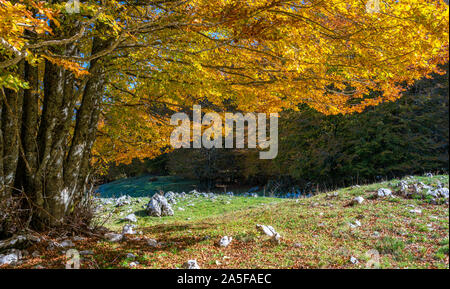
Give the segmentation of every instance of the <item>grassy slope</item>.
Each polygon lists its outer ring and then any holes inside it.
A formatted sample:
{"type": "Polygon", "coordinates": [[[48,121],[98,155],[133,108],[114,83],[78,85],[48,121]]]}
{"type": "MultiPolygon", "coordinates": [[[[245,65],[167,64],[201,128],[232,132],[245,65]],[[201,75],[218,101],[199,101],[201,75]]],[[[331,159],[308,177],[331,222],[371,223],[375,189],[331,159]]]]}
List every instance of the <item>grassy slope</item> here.
{"type": "Polygon", "coordinates": [[[149,201],[151,197],[133,198],[132,205],[115,208],[113,204],[107,205],[105,210],[101,215],[99,222],[106,221],[105,226],[112,230],[119,231],[127,222],[121,219],[133,212],[138,218],[138,222],[134,224],[140,228],[144,228],[164,224],[184,223],[184,221],[191,221],[187,223],[193,223],[197,221],[201,221],[207,218],[219,217],[241,210],[247,210],[255,208],[262,205],[279,203],[283,201],[282,199],[272,198],[231,197],[224,195],[219,195],[215,201],[205,198],[201,196],[197,198],[189,197],[183,200],[172,206],[175,213],[174,216],[168,216],[159,218],[148,216],[143,208],[149,201]],[[178,208],[183,208],[184,211],[178,210],[178,208]],[[115,213],[111,214],[112,210],[115,213]],[[188,206],[192,204],[195,206],[188,206]]]}
{"type": "MultiPolygon", "coordinates": [[[[128,268],[132,260],[126,259],[126,254],[131,252],[137,255],[138,268],[176,268],[189,259],[196,259],[202,268],[364,268],[368,259],[367,251],[375,249],[380,253],[380,268],[449,268],[449,209],[447,205],[432,205],[423,200],[403,199],[403,198],[371,200],[367,198],[382,186],[394,188],[398,181],[394,181],[353,188],[340,189],[338,197],[333,198],[323,194],[308,199],[290,200],[234,197],[229,205],[225,196],[223,201],[212,202],[208,200],[198,201],[195,207],[188,207],[183,203],[176,205],[187,209],[183,212],[175,211],[176,216],[160,218],[140,217],[138,231],[142,230],[145,237],[155,239],[163,243],[157,248],[149,247],[144,240],[131,240],[120,243],[111,243],[100,240],[91,240],[83,242],[75,242],[79,250],[91,249],[95,252],[94,256],[86,257],[82,262],[82,268],[128,268]],[[274,244],[256,232],[255,227],[257,223],[271,225],[284,237],[280,245],[274,244]],[[234,240],[226,249],[216,245],[223,235],[233,236],[234,240]],[[354,196],[362,196],[367,200],[360,205],[344,207],[354,196]],[[363,226],[353,229],[347,224],[359,219],[363,226]],[[421,208],[422,214],[411,213],[412,208],[421,208]],[[351,257],[359,259],[358,265],[349,261],[351,257]],[[295,243],[301,243],[300,247],[294,246],[295,243]],[[380,236],[373,235],[376,230],[380,236]]],[[[47,267],[63,267],[64,258],[60,252],[46,251],[41,258],[31,259],[22,266],[29,267],[40,263],[47,267]]],[[[416,177],[417,181],[422,181],[427,184],[435,184],[438,180],[448,187],[448,176],[436,176],[432,178],[416,177]]],[[[111,229],[117,229],[123,225],[116,217],[107,224],[111,229]]],[[[134,205],[133,210],[140,211],[143,203],[134,205]]]]}

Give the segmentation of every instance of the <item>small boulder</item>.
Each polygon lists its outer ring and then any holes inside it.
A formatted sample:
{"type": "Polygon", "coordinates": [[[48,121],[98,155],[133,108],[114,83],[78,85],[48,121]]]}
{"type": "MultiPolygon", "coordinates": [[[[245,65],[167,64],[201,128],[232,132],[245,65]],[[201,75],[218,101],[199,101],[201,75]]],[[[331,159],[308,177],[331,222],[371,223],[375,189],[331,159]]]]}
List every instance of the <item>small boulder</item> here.
{"type": "Polygon", "coordinates": [[[387,197],[392,196],[392,191],[389,189],[384,188],[380,188],[379,190],[378,188],[377,195],[379,197],[387,197]]]}
{"type": "Polygon", "coordinates": [[[449,199],[449,189],[447,188],[440,188],[436,190],[435,191],[440,195],[438,196],[442,197],[446,199],[449,199]]]}
{"type": "Polygon", "coordinates": [[[403,193],[407,192],[408,188],[409,188],[408,183],[407,181],[403,180],[401,180],[398,184],[397,186],[399,187],[401,192],[403,193]]]}
{"type": "Polygon", "coordinates": [[[158,194],[155,194],[149,202],[147,206],[146,211],[149,216],[161,217],[162,216],[173,216],[174,212],[171,206],[165,197],[158,194]]]}
{"type": "Polygon", "coordinates": [[[157,247],[158,245],[158,244],[157,240],[153,239],[148,239],[147,241],[147,245],[149,245],[151,247],[157,247]]]}
{"type": "Polygon", "coordinates": [[[120,207],[122,206],[131,204],[131,197],[127,195],[123,195],[125,196],[122,196],[117,199],[116,200],[115,205],[116,207],[120,207]]]}
{"type": "Polygon", "coordinates": [[[108,233],[104,235],[107,240],[111,242],[118,242],[122,241],[123,237],[123,235],[122,234],[112,233],[108,233]]]}
{"type": "Polygon", "coordinates": [[[225,236],[223,237],[222,237],[219,243],[220,246],[222,247],[226,247],[231,243],[233,238],[231,237],[225,236]]]}
{"type": "Polygon", "coordinates": [[[415,214],[422,214],[422,210],[420,209],[412,209],[414,210],[410,210],[409,212],[415,214]]]}
{"type": "Polygon", "coordinates": [[[64,241],[60,243],[60,247],[67,248],[73,247],[76,245],[70,240],[64,240],[64,241]]]}
{"type": "Polygon", "coordinates": [[[298,248],[304,247],[303,246],[303,244],[299,243],[295,243],[294,242],[293,247],[298,248]]]}
{"type": "Polygon", "coordinates": [[[276,243],[280,243],[281,235],[277,232],[275,230],[272,226],[258,224],[257,223],[256,228],[259,232],[263,233],[272,238],[272,240],[276,242],[276,243]]]}
{"type": "Polygon", "coordinates": [[[197,262],[196,260],[188,260],[187,262],[183,264],[183,268],[186,269],[200,269],[200,267],[197,262]]]}
{"type": "Polygon", "coordinates": [[[170,204],[174,204],[178,203],[176,201],[176,196],[174,192],[170,191],[168,192],[167,192],[164,196],[170,204]]]}
{"type": "Polygon", "coordinates": [[[358,220],[354,221],[356,222],[350,223],[349,222],[349,226],[353,229],[354,229],[361,226],[361,222],[358,220]]]}
{"type": "Polygon", "coordinates": [[[0,266],[3,265],[13,265],[20,261],[20,257],[21,259],[20,253],[11,253],[4,255],[0,255],[0,266]]]}
{"type": "Polygon", "coordinates": [[[125,234],[132,235],[137,233],[133,230],[135,226],[133,225],[128,224],[124,226],[122,231],[122,235],[127,235],[125,234]]]}
{"type": "Polygon", "coordinates": [[[79,253],[81,256],[94,255],[94,252],[91,250],[82,250],[84,251],[80,251],[79,253]]]}
{"type": "Polygon", "coordinates": [[[137,222],[137,218],[135,214],[133,213],[128,215],[124,218],[123,219],[123,220],[131,222],[137,222]]]}
{"type": "Polygon", "coordinates": [[[381,236],[379,232],[378,231],[374,231],[371,236],[373,238],[379,238],[381,236]]]}
{"type": "Polygon", "coordinates": [[[353,201],[354,203],[361,204],[364,202],[364,198],[360,196],[359,196],[353,199],[353,201]]]}

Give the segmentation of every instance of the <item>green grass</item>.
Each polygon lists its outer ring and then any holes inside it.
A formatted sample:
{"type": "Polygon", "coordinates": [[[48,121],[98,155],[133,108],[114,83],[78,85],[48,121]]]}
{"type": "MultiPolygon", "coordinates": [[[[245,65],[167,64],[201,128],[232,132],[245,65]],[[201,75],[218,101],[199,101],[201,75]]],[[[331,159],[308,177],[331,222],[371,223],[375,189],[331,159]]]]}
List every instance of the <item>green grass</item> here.
{"type": "Polygon", "coordinates": [[[160,224],[169,224],[175,222],[185,222],[192,223],[207,217],[213,217],[228,214],[242,210],[256,208],[266,204],[270,204],[282,202],[282,199],[272,198],[234,197],[230,197],[226,195],[220,195],[214,200],[201,196],[196,198],[189,196],[185,199],[172,206],[174,211],[174,216],[167,216],[158,218],[147,216],[144,207],[149,201],[150,197],[136,198],[132,198],[132,205],[115,208],[114,204],[106,205],[104,211],[99,217],[98,222],[106,221],[105,225],[114,230],[119,230],[126,222],[121,219],[133,212],[138,218],[137,226],[143,228],[160,224]],[[177,209],[182,207],[184,211],[177,209]]]}
{"type": "MultiPolygon", "coordinates": [[[[129,212],[138,214],[137,232],[142,231],[142,235],[131,236],[126,242],[113,243],[100,239],[93,238],[87,242],[75,242],[79,250],[93,249],[96,255],[87,257],[82,263],[82,268],[128,268],[130,262],[125,258],[129,251],[137,255],[138,268],[177,268],[190,259],[196,259],[201,268],[363,268],[376,266],[382,268],[449,268],[449,205],[432,205],[426,199],[382,198],[370,198],[380,188],[391,188],[394,192],[399,179],[365,186],[340,189],[336,198],[322,194],[306,199],[281,199],[220,196],[215,202],[203,197],[184,200],[174,206],[175,216],[158,218],[145,215],[142,207],[149,198],[136,199],[132,206],[115,209],[109,205],[103,214],[117,210],[105,225],[112,230],[119,231],[125,223],[119,220],[129,212]],[[255,224],[272,225],[282,236],[281,244],[276,244],[256,231],[255,224]],[[231,245],[225,248],[217,246],[218,242],[225,235],[234,237],[231,245]],[[361,205],[347,206],[355,196],[363,196],[365,200],[361,205]],[[152,238],[161,243],[157,248],[148,246],[144,238],[152,238]],[[422,213],[417,215],[409,211],[414,208],[422,209],[422,213]],[[358,263],[351,263],[351,257],[357,258],[358,263]],[[358,220],[362,226],[351,227],[358,220]],[[183,207],[186,211],[178,211],[177,207],[183,207]],[[187,203],[195,203],[190,208],[187,203]]],[[[44,251],[40,260],[46,267],[64,267],[64,255],[57,251],[44,251]]],[[[431,178],[415,177],[415,182],[421,181],[429,185],[436,185],[438,181],[448,188],[448,176],[435,176],[431,178]]],[[[22,267],[29,268],[37,263],[25,262],[22,267]]]]}
{"type": "Polygon", "coordinates": [[[405,247],[405,244],[403,240],[394,238],[389,236],[388,236],[386,237],[385,237],[378,243],[376,247],[379,252],[383,254],[391,254],[396,256],[401,255],[401,254],[405,247]]]}

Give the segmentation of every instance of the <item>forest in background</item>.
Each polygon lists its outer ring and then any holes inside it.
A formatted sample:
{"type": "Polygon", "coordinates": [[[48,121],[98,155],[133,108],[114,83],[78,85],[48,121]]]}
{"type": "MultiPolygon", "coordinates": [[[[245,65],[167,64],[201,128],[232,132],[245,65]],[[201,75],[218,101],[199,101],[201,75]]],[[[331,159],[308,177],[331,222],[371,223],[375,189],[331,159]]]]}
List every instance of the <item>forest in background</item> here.
{"type": "Polygon", "coordinates": [[[344,115],[325,115],[303,105],[299,111],[285,111],[280,115],[279,132],[279,155],[273,160],[259,160],[257,150],[240,149],[180,149],[153,159],[135,160],[129,165],[112,166],[102,181],[110,181],[122,178],[148,174],[153,175],[175,175],[198,181],[207,189],[214,189],[216,184],[226,184],[232,186],[267,186],[268,191],[276,185],[279,189],[289,190],[293,186],[299,187],[303,190],[327,189],[394,178],[412,174],[421,174],[425,172],[448,172],[449,162],[448,146],[449,129],[448,64],[446,75],[435,75],[430,79],[424,79],[418,82],[397,101],[384,103],[376,107],[367,108],[363,113],[344,115]]]}

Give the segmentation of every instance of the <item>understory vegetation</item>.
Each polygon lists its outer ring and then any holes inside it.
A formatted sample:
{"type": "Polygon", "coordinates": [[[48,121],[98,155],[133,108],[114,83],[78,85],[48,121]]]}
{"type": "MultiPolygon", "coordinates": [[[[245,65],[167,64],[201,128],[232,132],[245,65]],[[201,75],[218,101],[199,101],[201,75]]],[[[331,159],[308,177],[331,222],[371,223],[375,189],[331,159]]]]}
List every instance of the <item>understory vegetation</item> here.
{"type": "Polygon", "coordinates": [[[141,161],[136,159],[129,165],[112,165],[107,175],[100,178],[106,181],[111,181],[121,177],[157,174],[181,176],[201,185],[203,189],[218,190],[215,184],[227,184],[229,188],[238,189],[243,186],[266,186],[267,191],[277,191],[290,192],[298,190],[304,192],[335,189],[341,187],[374,182],[414,174],[422,174],[428,172],[448,172],[449,162],[449,106],[448,63],[445,67],[448,73],[419,81],[396,102],[388,102],[366,109],[363,113],[346,115],[324,115],[303,105],[298,112],[286,111],[280,115],[279,134],[279,154],[274,160],[260,160],[257,151],[252,150],[222,149],[181,149],[154,159],[141,161]]]}

